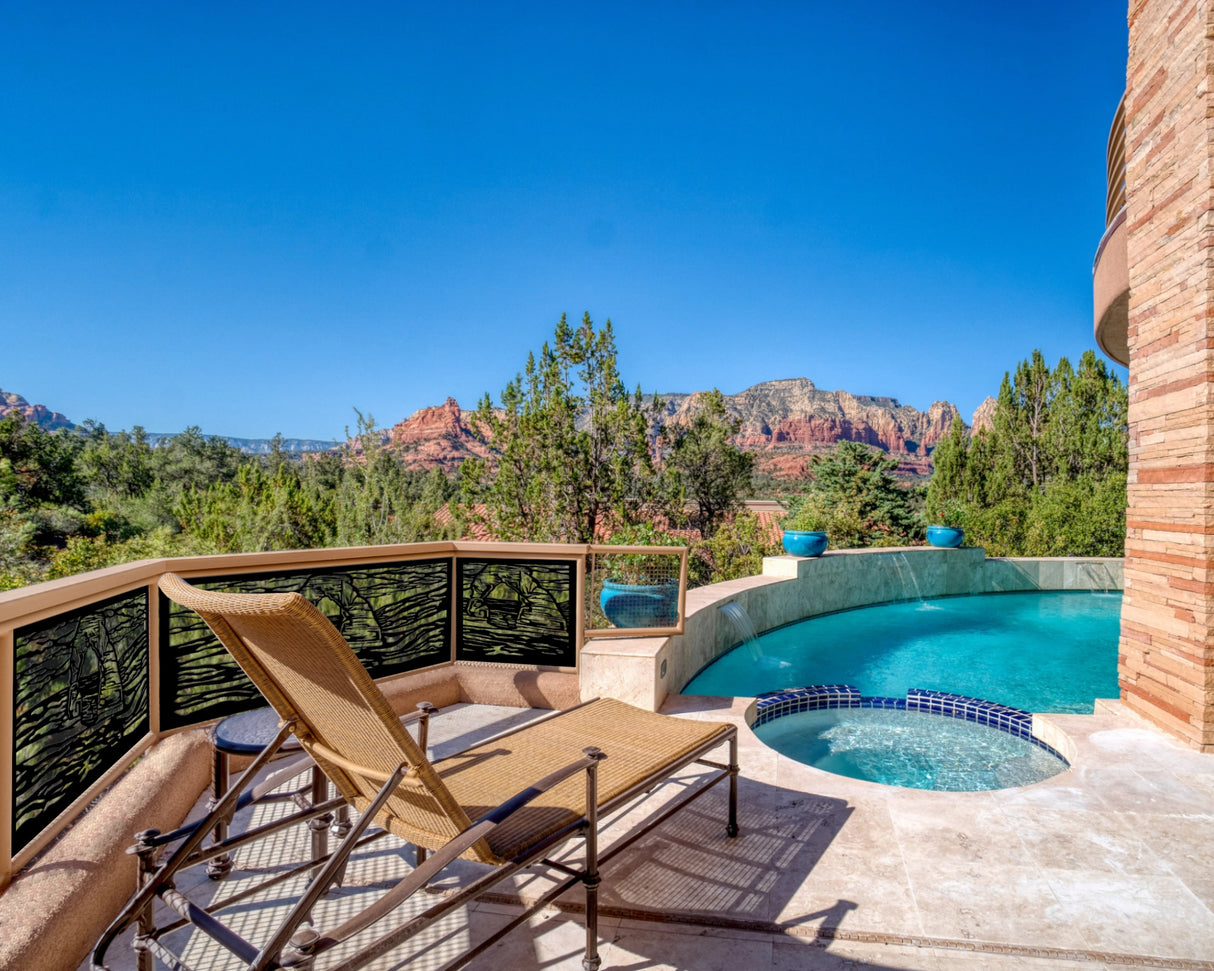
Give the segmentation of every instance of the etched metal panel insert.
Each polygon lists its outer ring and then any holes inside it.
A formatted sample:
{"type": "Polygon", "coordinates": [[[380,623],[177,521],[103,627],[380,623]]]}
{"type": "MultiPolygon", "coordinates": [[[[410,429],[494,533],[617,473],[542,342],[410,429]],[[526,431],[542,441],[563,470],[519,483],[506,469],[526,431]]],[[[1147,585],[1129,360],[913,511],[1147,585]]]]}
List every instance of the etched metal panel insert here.
{"type": "MultiPolygon", "coordinates": [[[[299,592],[332,621],[374,678],[450,660],[450,559],[367,566],[323,568],[286,573],[190,580],[203,589],[236,592],[299,592]]],[[[266,702],[197,614],[162,597],[161,656],[162,723],[167,727],[178,727],[262,706],[266,702]]]]}
{"type": "Polygon", "coordinates": [[[577,661],[574,625],[576,566],[575,561],[487,560],[459,558],[458,565],[457,659],[546,665],[575,666],[577,661]]]}
{"type": "Polygon", "coordinates": [[[13,852],[19,851],[149,731],[148,700],[148,596],[146,590],[121,595],[14,631],[14,779],[12,817],[13,852]]]}

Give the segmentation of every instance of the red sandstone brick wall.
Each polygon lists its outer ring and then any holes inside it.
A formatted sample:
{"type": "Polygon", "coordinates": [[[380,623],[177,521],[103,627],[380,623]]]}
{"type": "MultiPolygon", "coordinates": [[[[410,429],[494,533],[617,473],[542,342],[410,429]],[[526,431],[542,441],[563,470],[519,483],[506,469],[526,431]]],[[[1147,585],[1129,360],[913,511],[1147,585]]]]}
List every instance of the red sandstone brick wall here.
{"type": "Polygon", "coordinates": [[[1130,463],[1126,574],[1119,671],[1124,702],[1193,746],[1214,751],[1214,327],[1214,214],[1211,157],[1214,149],[1214,102],[1209,91],[1214,64],[1214,0],[1132,0],[1129,10],[1129,54],[1127,66],[1127,213],[1130,292],[1128,339],[1130,354],[1130,463]]]}

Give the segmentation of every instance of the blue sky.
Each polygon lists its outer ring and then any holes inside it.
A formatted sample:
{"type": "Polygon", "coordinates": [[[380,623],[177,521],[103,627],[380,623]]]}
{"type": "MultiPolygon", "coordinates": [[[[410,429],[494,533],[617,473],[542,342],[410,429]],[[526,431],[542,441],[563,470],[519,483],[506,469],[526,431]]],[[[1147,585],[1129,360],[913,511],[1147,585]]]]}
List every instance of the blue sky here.
{"type": "Polygon", "coordinates": [[[207,434],[337,438],[359,409],[386,426],[451,395],[469,409],[486,390],[495,396],[550,334],[561,312],[614,321],[623,379],[648,391],[739,390],[766,379],[807,375],[821,388],[893,396],[920,409],[945,398],[968,415],[1035,346],[1052,362],[1092,347],[1091,263],[1103,226],[1105,137],[1125,80],[1125,5],[1083,0],[961,2],[513,3],[0,3],[0,386],[80,420],[168,433],[198,424],[207,434]]]}

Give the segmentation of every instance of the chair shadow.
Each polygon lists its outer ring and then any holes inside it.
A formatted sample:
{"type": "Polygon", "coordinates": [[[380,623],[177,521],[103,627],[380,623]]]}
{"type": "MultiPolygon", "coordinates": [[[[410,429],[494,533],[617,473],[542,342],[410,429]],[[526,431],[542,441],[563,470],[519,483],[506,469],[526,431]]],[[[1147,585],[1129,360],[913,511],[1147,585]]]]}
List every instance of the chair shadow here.
{"type": "MultiPolygon", "coordinates": [[[[644,825],[705,769],[692,765],[624,811],[602,820],[600,911],[600,942],[609,955],[619,939],[623,964],[605,958],[603,967],[647,968],[655,965],[704,969],[747,965],[713,963],[716,938],[728,943],[758,931],[769,941],[783,930],[799,931],[795,945],[814,961],[797,968],[890,967],[858,963],[854,957],[830,956],[831,941],[804,942],[817,931],[841,929],[858,905],[850,900],[819,900],[801,888],[812,887],[812,872],[854,812],[846,800],[793,790],[743,776],[738,779],[739,836],[726,836],[728,787],[718,785],[629,846],[613,854],[613,846],[644,825]],[[795,897],[807,910],[791,921],[785,917],[795,897]]],[[[438,967],[501,924],[521,900],[534,899],[552,885],[550,875],[530,869],[498,885],[460,918],[448,918],[402,949],[399,967],[438,967]]],[[[580,967],[583,889],[576,885],[557,900],[559,922],[570,925],[556,941],[545,940],[554,921],[537,919],[517,928],[467,966],[471,969],[580,967]]],[[[410,870],[412,850],[390,837],[352,856],[350,881],[327,899],[338,909],[386,888],[410,870]]],[[[526,710],[478,726],[459,721],[449,737],[440,732],[430,748],[436,760],[537,717],[526,710]]],[[[458,860],[435,881],[434,893],[445,893],[485,872],[483,865],[458,860]]],[[[283,905],[278,893],[234,907],[254,912],[283,905]]],[[[581,858],[582,842],[575,839],[553,858],[581,858]]]]}
{"type": "MultiPolygon", "coordinates": [[[[604,864],[600,892],[600,938],[605,968],[686,967],[690,971],[753,966],[728,956],[751,940],[778,941],[781,931],[793,931],[785,945],[795,949],[795,964],[772,965],[802,968],[892,968],[890,964],[866,964],[852,955],[830,954],[835,942],[814,934],[844,929],[849,914],[860,906],[851,900],[831,899],[791,920],[781,916],[801,887],[811,884],[813,869],[854,812],[845,800],[786,789],[746,777],[739,780],[739,835],[731,840],[725,833],[727,793],[719,786],[604,864]],[[611,959],[629,954],[621,964],[611,959]]],[[[508,967],[522,971],[580,967],[583,892],[576,886],[557,901],[565,926],[552,941],[553,919],[534,921],[518,928],[467,966],[472,970],[508,967]]],[[[603,836],[605,851],[659,810],[668,795],[658,790],[631,811],[606,823],[603,836]]],[[[480,898],[489,915],[506,914],[518,899],[537,896],[549,885],[541,875],[515,880],[516,894],[495,892],[480,898]]],[[[451,935],[429,947],[450,946],[451,935]]]]}

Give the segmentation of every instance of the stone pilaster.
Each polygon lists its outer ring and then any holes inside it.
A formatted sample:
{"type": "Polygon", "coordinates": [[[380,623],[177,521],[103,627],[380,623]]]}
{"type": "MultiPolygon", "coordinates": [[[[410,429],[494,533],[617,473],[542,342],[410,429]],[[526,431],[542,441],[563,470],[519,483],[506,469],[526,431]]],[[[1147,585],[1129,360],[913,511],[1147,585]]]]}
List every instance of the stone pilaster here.
{"type": "Polygon", "coordinates": [[[1126,589],[1122,620],[1119,669],[1122,698],[1130,707],[1197,748],[1214,751],[1214,327],[1214,183],[1211,160],[1214,149],[1214,102],[1209,91],[1214,62],[1214,0],[1132,0],[1129,10],[1129,56],[1127,66],[1127,213],[1130,298],[1128,322],[1130,461],[1126,556],[1126,589]]]}

